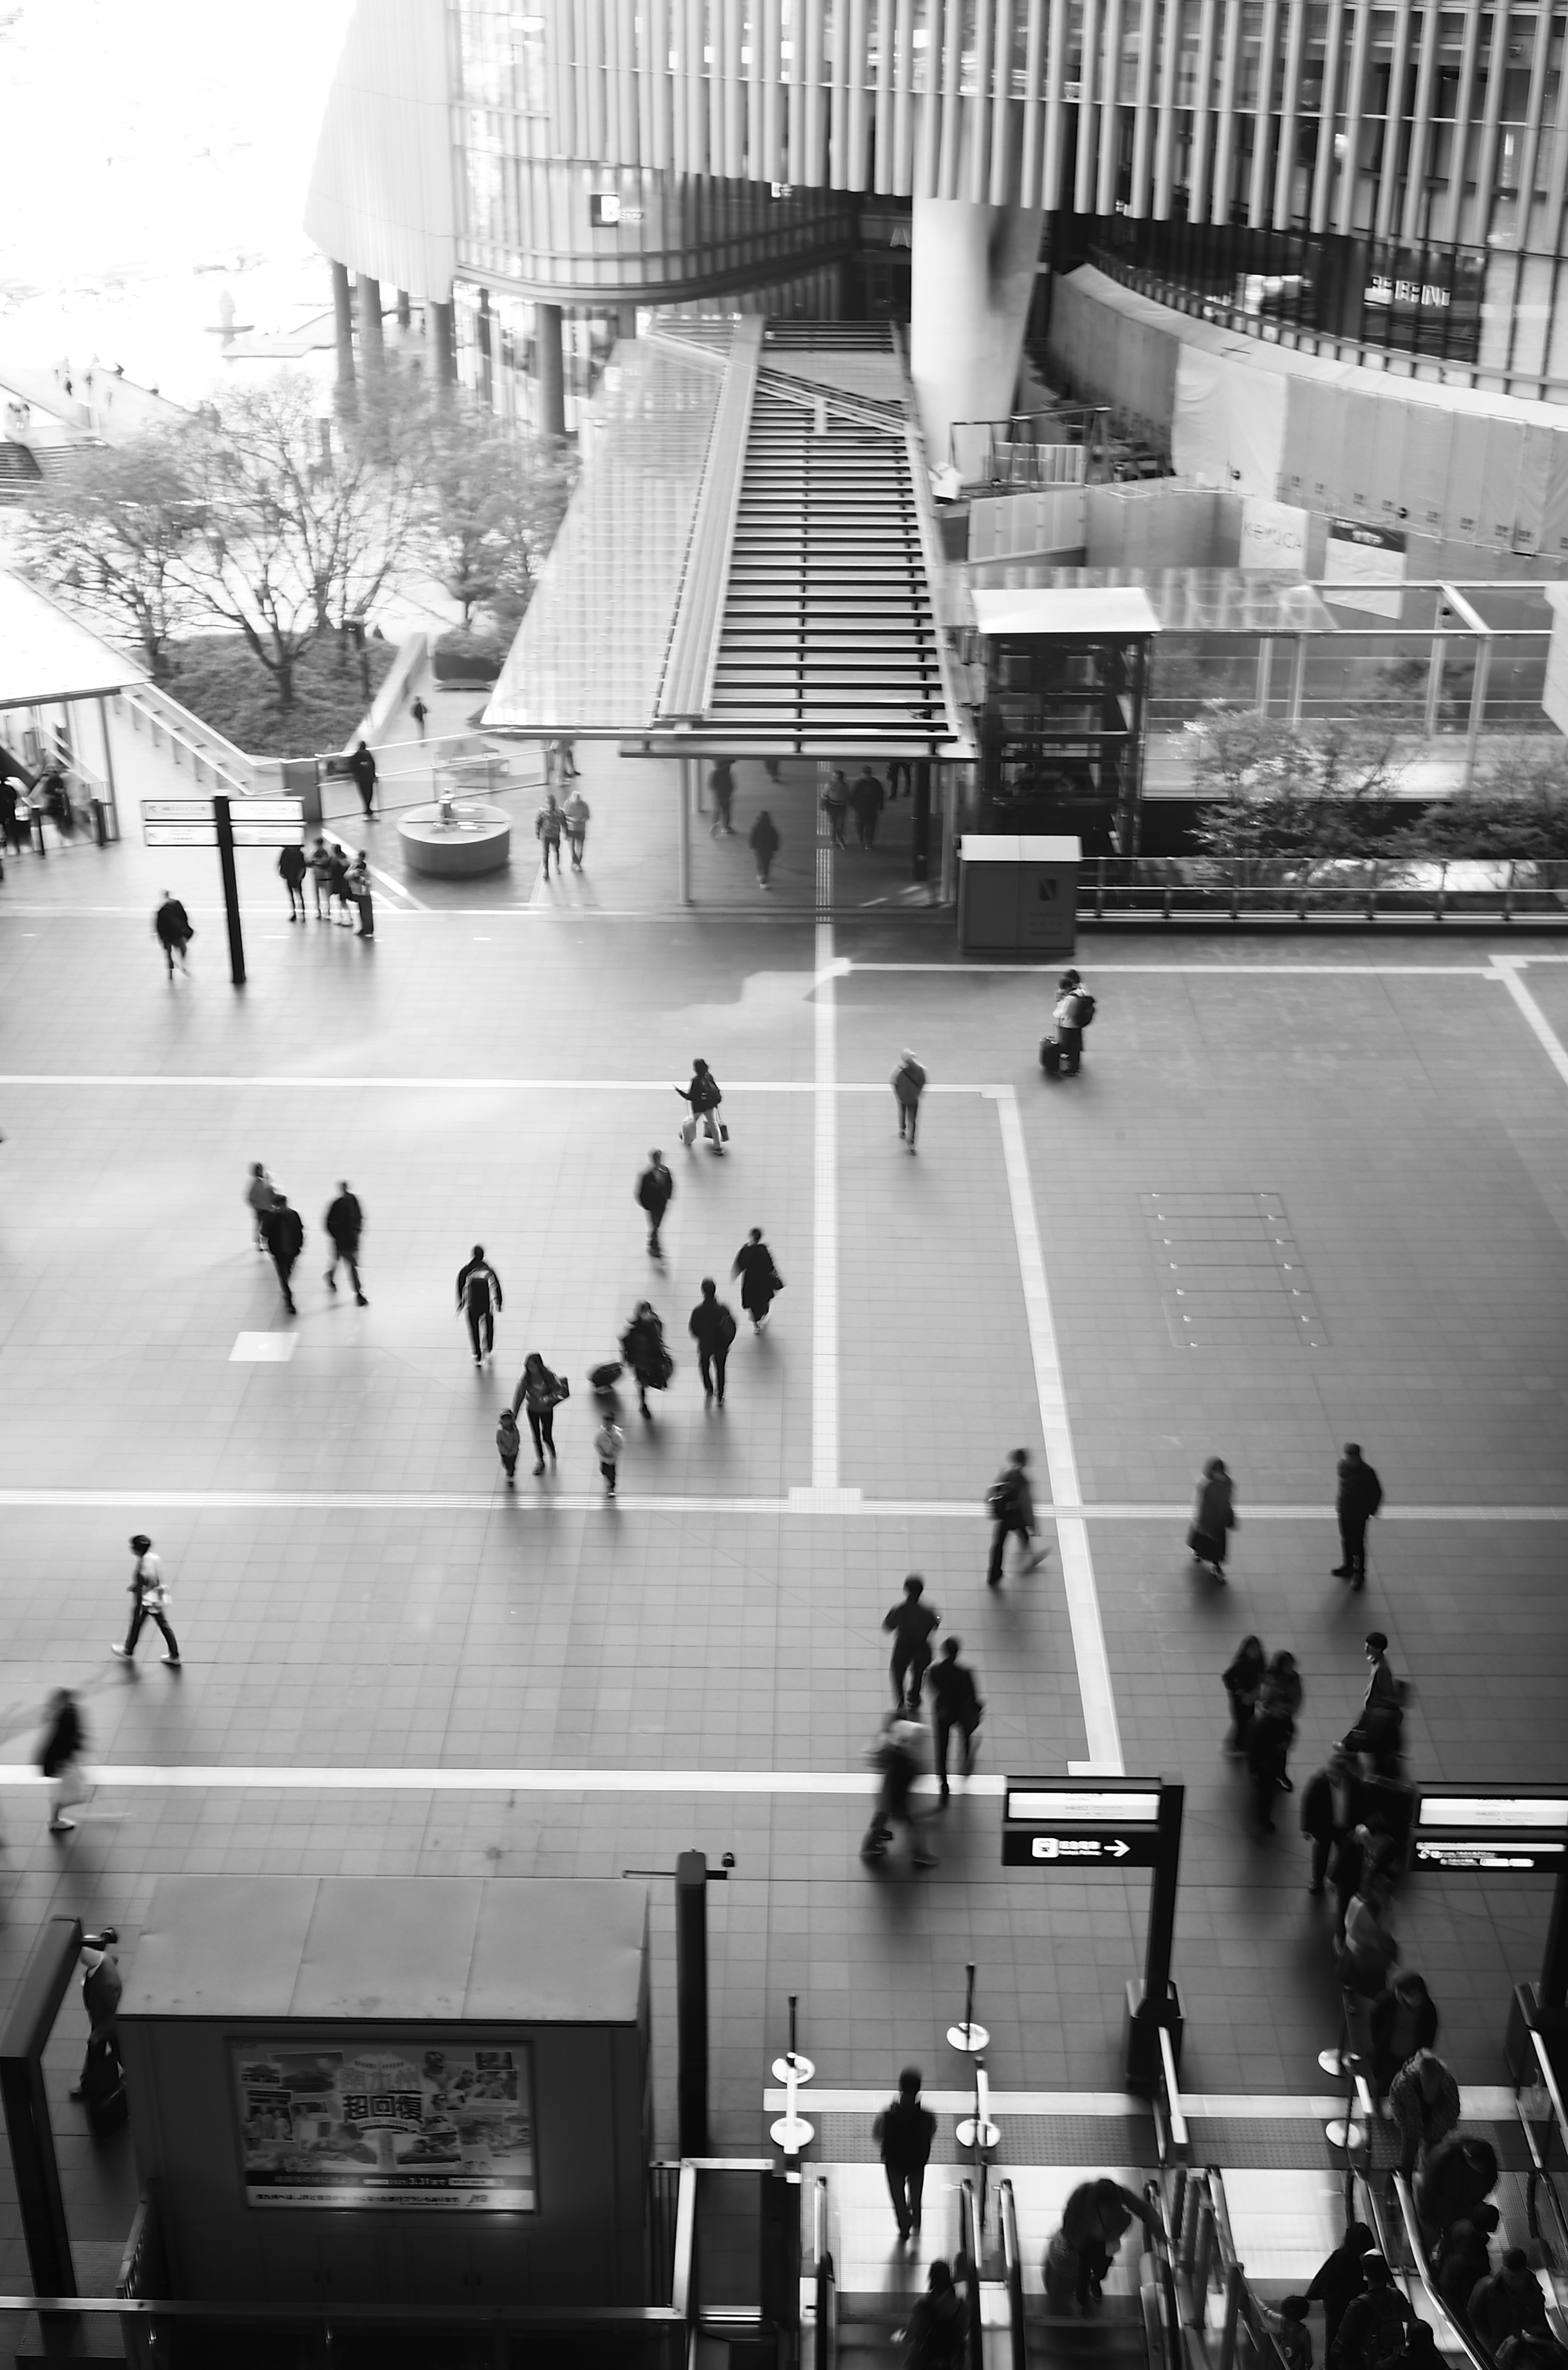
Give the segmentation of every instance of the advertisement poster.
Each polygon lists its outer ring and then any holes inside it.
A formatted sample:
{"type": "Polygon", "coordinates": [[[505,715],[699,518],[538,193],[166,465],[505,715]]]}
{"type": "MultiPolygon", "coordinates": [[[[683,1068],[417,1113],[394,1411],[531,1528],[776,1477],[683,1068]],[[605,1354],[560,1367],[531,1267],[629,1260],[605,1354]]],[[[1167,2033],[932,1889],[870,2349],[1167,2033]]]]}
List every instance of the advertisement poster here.
{"type": "Polygon", "coordinates": [[[1245,572],[1292,572],[1306,575],[1309,516],[1307,510],[1249,495],[1242,500],[1239,565],[1245,572]]]}
{"type": "Polygon", "coordinates": [[[1356,521],[1336,518],[1330,521],[1327,544],[1323,598],[1328,602],[1399,621],[1401,606],[1401,592],[1376,588],[1402,585],[1405,573],[1406,537],[1402,532],[1376,527],[1356,521]]]}
{"type": "Polygon", "coordinates": [[[253,2206],[462,2212],[536,2212],[537,2195],[529,2061],[526,2047],[427,2046],[396,2040],[341,2050],[304,2050],[253,2041],[231,2043],[247,2203],[253,2206]]]}

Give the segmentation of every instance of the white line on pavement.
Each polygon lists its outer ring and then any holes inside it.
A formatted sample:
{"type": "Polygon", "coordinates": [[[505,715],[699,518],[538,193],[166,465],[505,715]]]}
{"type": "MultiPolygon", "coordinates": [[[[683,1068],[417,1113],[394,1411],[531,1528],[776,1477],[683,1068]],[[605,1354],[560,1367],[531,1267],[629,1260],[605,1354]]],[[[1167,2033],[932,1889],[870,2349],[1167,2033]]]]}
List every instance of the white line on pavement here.
{"type": "Polygon", "coordinates": [[[1072,1632],[1090,1762],[1098,1769],[1118,1773],[1124,1766],[1106,1648],[1066,1407],[1065,1389],[1016,1090],[1006,1087],[986,1090],[997,1107],[1003,1154],[1066,1593],[1072,1632]]]}
{"type": "MultiPolygon", "coordinates": [[[[1344,2112],[1344,2095],[1193,2094],[1182,2092],[1182,2111],[1190,2117],[1263,2123],[1295,2120],[1319,2121],[1344,2112]]],[[[1148,2112],[1146,2101],[1128,2093],[990,2090],[989,2106],[997,2116],[1019,2115],[1122,2118],[1148,2112]]],[[[813,2087],[799,2093],[801,2102],[822,2113],[877,2113],[887,2104],[887,2085],[865,2088],[813,2087]]],[[[1515,2092],[1501,2086],[1460,2086],[1461,2114],[1467,2121],[1512,2120],[1516,2106],[1515,2092]]],[[[948,2089],[924,2088],[921,2100],[933,2112],[961,2114],[974,2111],[974,2088],[948,2089]]],[[[763,2092],[764,2112],[779,2113],[787,2104],[787,2092],[767,2086],[763,2092]]]]}
{"type": "MultiPolygon", "coordinates": [[[[299,1490],[191,1490],[142,1482],[110,1488],[0,1488],[0,1509],[63,1511],[145,1506],[196,1512],[271,1511],[502,1512],[523,1516],[576,1513],[777,1517],[827,1513],[867,1518],[981,1522],[979,1501],[891,1500],[862,1496],[857,1490],[793,1488],[785,1497],[618,1493],[612,1506],[599,1491],[541,1490],[537,1495],[513,1495],[502,1490],[406,1491],[299,1490]]],[[[1395,1524],[1495,1523],[1555,1524],[1568,1523],[1568,1505],[1389,1505],[1385,1501],[1378,1520],[1395,1524]]],[[[1188,1522],[1192,1507],[1187,1501],[1137,1503],[1093,1502],[1068,1506],[1037,1499],[1035,1511],[1042,1521],[1067,1518],[1086,1522],[1188,1522]]],[[[1332,1503],[1248,1503],[1249,1522],[1334,1522],[1332,1503]]]]}
{"type": "MultiPolygon", "coordinates": [[[[93,1765],[87,1773],[93,1785],[133,1789],[372,1792],[613,1794],[859,1798],[876,1791],[882,1780],[875,1771],[834,1772],[735,1770],[406,1767],[326,1766],[93,1765]]],[[[49,1783],[37,1769],[5,1764],[0,1766],[0,1788],[36,1789],[49,1783]]],[[[1000,1798],[1007,1781],[1000,1776],[974,1776],[963,1782],[963,1793],[1000,1798]]],[[[938,1780],[929,1775],[916,1781],[916,1790],[935,1795],[938,1780]]]]}
{"type": "Polygon", "coordinates": [[[1519,974],[1524,959],[1509,955],[1498,955],[1495,959],[1495,977],[1500,979],[1562,1081],[1568,1085],[1568,1055],[1539,1006],[1519,974]]]}
{"type": "MultiPolygon", "coordinates": [[[[814,1106],[813,1404],[812,1490],[836,1490],[839,1486],[838,1333],[839,1329],[836,1047],[835,1002],[836,972],[832,921],[820,918],[815,926],[814,1030],[814,1106]]],[[[819,873],[825,862],[831,882],[831,850],[818,849],[819,873]]]]}

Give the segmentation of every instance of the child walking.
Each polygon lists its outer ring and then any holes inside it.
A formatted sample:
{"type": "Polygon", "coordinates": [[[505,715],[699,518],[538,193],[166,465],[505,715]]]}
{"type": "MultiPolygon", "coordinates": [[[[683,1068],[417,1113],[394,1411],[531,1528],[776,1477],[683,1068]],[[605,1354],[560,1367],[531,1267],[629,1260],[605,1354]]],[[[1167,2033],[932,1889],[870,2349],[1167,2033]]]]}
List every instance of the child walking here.
{"type": "Polygon", "coordinates": [[[606,1414],[594,1438],[594,1446],[599,1460],[599,1468],[605,1480],[606,1498],[616,1497],[618,1461],[625,1444],[624,1432],[612,1415],[606,1414]]]}
{"type": "Polygon", "coordinates": [[[503,1407],[498,1421],[496,1435],[496,1445],[504,1468],[508,1486],[513,1486],[521,1447],[521,1436],[515,1415],[510,1407],[503,1407]]]}

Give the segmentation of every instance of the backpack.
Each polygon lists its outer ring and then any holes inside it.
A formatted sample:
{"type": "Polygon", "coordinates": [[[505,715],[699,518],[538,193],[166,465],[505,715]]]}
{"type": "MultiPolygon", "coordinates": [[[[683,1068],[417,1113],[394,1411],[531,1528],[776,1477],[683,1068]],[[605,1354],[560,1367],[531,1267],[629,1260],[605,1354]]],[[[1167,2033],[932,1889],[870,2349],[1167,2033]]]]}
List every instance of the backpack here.
{"type": "Polygon", "coordinates": [[[1376,2309],[1356,2317],[1361,2323],[1354,2361],[1356,2370],[1382,2370],[1403,2353],[1406,2349],[1409,2315],[1401,2298],[1393,2289],[1370,2292],[1357,2302],[1370,2304],[1376,2295],[1376,2309]]]}
{"type": "Polygon", "coordinates": [[[940,2296],[921,2296],[911,2317],[905,2370],[957,2370],[963,2359],[969,2320],[963,2299],[951,2290],[940,2296]]]}
{"type": "Polygon", "coordinates": [[[1080,988],[1074,992],[1074,1013],[1070,1025],[1081,1030],[1086,1029],[1093,1020],[1097,1008],[1095,996],[1080,988]]]}
{"type": "Polygon", "coordinates": [[[1015,1475],[1011,1471],[994,1483],[987,1492],[985,1502],[986,1513],[994,1520],[1001,1520],[1012,1512],[1017,1502],[1017,1483],[1015,1475]]]}

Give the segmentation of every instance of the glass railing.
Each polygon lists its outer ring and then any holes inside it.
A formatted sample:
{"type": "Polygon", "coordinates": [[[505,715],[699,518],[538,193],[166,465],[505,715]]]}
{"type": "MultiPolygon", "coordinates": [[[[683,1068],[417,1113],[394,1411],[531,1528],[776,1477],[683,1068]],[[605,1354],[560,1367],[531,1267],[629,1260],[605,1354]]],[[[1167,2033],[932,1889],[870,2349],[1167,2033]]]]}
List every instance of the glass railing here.
{"type": "Polygon", "coordinates": [[[1547,925],[1568,921],[1568,859],[1407,857],[1099,857],[1087,858],[1078,870],[1078,908],[1080,918],[1110,921],[1237,923],[1257,920],[1418,921],[1439,923],[1447,919],[1547,925]]]}

